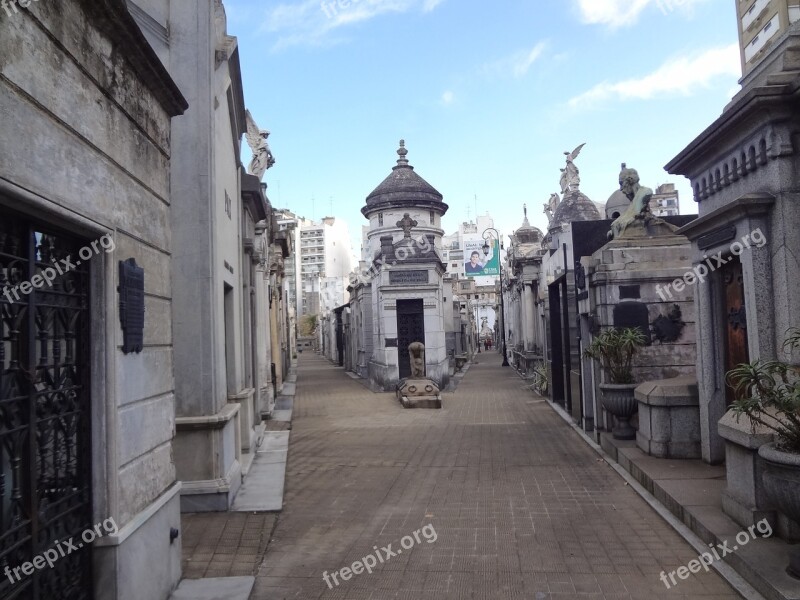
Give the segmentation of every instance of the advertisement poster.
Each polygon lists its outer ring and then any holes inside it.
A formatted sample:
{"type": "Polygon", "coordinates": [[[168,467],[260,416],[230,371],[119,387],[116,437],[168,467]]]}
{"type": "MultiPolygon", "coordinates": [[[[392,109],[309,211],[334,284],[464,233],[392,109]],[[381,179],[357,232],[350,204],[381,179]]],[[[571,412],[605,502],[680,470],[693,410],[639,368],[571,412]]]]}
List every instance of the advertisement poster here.
{"type": "Polygon", "coordinates": [[[466,238],[464,241],[465,272],[467,277],[482,277],[486,276],[493,277],[499,276],[500,272],[500,254],[498,241],[493,239],[488,240],[489,248],[488,254],[484,254],[483,245],[488,242],[478,236],[474,238],[466,238]]]}

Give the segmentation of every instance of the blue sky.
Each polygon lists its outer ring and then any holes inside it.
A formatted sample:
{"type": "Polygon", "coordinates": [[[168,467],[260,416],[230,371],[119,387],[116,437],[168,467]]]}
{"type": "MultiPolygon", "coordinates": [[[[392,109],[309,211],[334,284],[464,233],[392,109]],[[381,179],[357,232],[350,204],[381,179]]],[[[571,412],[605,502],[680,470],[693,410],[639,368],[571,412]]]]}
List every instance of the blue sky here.
{"type": "Polygon", "coordinates": [[[576,163],[581,171],[581,191],[601,203],[615,190],[621,161],[637,169],[645,186],[675,181],[681,193],[681,213],[696,213],[687,180],[669,176],[662,167],[715,119],[738,88],[740,73],[734,0],[503,0],[499,2],[452,0],[225,0],[229,34],[239,38],[246,104],[261,127],[271,130],[270,145],[278,163],[265,174],[272,203],[315,219],[331,213],[349,223],[357,252],[363,218],[359,211],[367,195],[391,172],[399,139],[405,139],[411,165],[443,195],[450,208],[444,222],[448,234],[475,212],[490,212],[505,235],[521,224],[523,203],[527,203],[532,224],[547,228],[542,206],[558,188],[564,152],[586,143],[576,163]]]}

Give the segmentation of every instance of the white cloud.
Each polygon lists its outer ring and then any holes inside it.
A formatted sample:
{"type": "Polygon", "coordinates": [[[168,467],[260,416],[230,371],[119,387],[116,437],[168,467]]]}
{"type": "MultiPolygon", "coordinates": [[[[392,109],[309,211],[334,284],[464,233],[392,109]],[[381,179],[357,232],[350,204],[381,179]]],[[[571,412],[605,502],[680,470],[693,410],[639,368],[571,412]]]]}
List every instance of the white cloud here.
{"type": "Polygon", "coordinates": [[[637,22],[641,13],[650,6],[658,8],[662,14],[666,14],[678,11],[691,12],[694,7],[705,0],[573,0],[581,19],[584,23],[605,25],[614,28],[633,25],[637,22]]]}
{"type": "Polygon", "coordinates": [[[699,88],[710,87],[713,80],[724,77],[728,80],[742,76],[738,44],[733,44],[728,46],[710,49],[693,56],[684,56],[670,59],[653,72],[642,77],[628,79],[616,82],[603,82],[568,101],[571,108],[584,108],[591,107],[608,100],[647,100],[656,97],[680,95],[689,96],[699,88]]]}
{"type": "Polygon", "coordinates": [[[342,40],[333,36],[334,31],[360,22],[367,21],[386,13],[402,13],[415,10],[427,13],[434,9],[445,0],[305,0],[298,3],[280,4],[268,11],[266,20],[262,27],[265,31],[278,34],[275,50],[295,45],[328,45],[342,40]]]}
{"type": "Polygon", "coordinates": [[[547,46],[547,41],[541,41],[532,48],[520,51],[491,63],[485,64],[481,70],[486,75],[522,77],[526,75],[532,66],[542,55],[547,46]]]}
{"type": "Polygon", "coordinates": [[[424,0],[423,8],[423,12],[430,12],[436,8],[440,4],[445,0],[424,0]]]}
{"type": "Polygon", "coordinates": [[[440,100],[442,105],[447,106],[451,105],[455,101],[455,96],[453,92],[447,89],[442,95],[440,100]]]}

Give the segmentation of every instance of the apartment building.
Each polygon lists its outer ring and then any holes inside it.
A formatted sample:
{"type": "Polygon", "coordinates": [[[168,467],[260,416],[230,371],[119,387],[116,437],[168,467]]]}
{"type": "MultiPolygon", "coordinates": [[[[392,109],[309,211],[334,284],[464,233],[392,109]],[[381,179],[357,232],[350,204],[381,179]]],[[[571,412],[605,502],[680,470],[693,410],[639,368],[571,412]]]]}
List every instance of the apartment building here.
{"type": "Polygon", "coordinates": [[[747,75],[768,54],[768,50],[779,40],[792,24],[800,20],[800,0],[737,0],[737,12],[740,49],[743,75],[747,75]]]}
{"type": "Polygon", "coordinates": [[[300,224],[300,261],[301,285],[299,316],[317,314],[322,306],[339,306],[346,301],[344,295],[353,261],[348,224],[341,219],[334,217],[325,217],[321,221],[300,224]],[[320,294],[323,288],[331,290],[339,290],[339,296],[321,301],[320,294]],[[343,286],[332,285],[330,281],[323,287],[322,282],[331,278],[341,278],[343,286]]]}

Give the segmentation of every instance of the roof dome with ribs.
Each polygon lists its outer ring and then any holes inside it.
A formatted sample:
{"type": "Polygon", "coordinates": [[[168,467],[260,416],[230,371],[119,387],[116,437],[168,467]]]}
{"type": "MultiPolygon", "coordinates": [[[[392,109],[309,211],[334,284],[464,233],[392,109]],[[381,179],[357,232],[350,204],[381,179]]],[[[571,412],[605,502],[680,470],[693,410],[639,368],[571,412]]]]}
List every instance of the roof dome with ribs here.
{"type": "Polygon", "coordinates": [[[403,139],[397,152],[400,157],[397,161],[397,165],[392,169],[392,173],[373,191],[367,196],[366,205],[362,209],[362,213],[366,216],[374,211],[391,208],[424,207],[435,209],[443,215],[449,207],[442,201],[443,195],[416,173],[405,157],[408,153],[403,139]]]}

